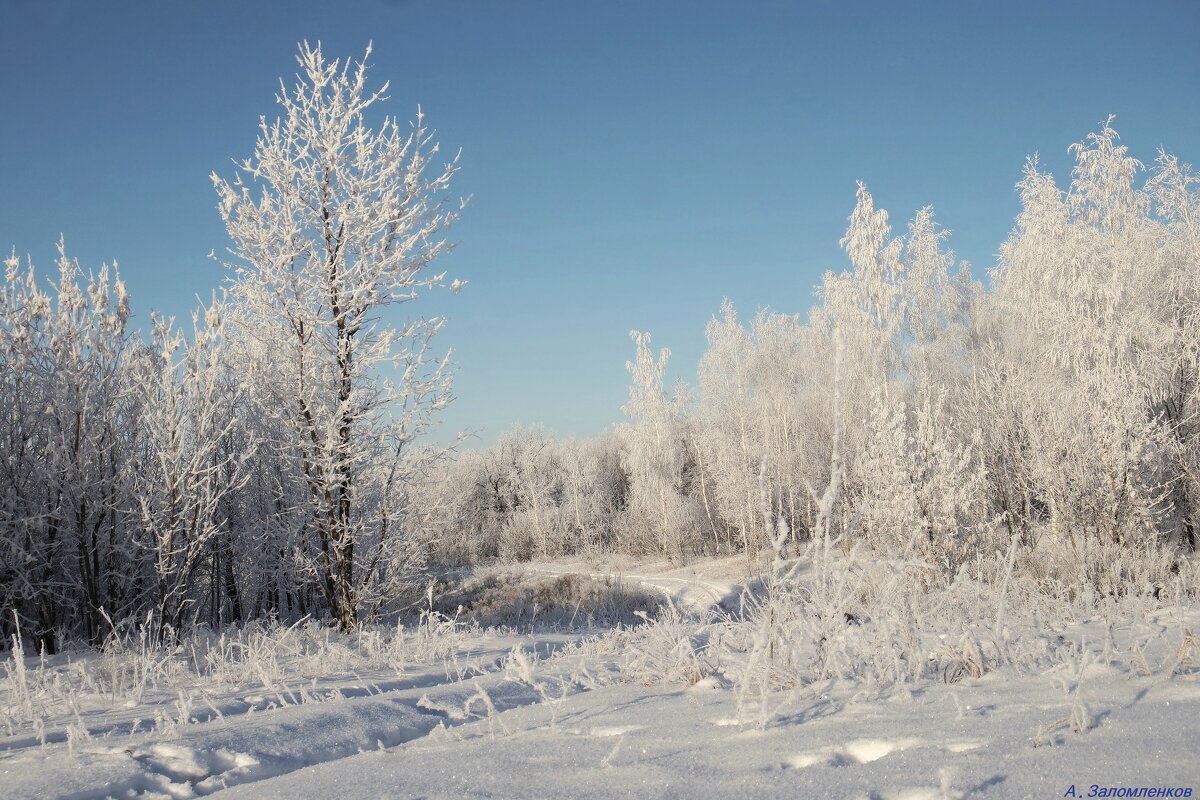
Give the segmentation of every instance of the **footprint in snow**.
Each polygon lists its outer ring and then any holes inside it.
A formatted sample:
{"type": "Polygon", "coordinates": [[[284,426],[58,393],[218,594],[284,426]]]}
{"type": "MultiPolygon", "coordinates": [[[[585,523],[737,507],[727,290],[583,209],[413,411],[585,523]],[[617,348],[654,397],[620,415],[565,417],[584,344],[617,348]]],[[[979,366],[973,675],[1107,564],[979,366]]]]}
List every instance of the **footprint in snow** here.
{"type": "Polygon", "coordinates": [[[872,739],[861,739],[851,741],[840,747],[827,748],[817,751],[799,754],[789,759],[786,765],[797,769],[801,769],[819,765],[832,766],[847,766],[867,764],[880,759],[894,752],[910,748],[923,743],[917,739],[900,739],[894,740],[872,739]]]}

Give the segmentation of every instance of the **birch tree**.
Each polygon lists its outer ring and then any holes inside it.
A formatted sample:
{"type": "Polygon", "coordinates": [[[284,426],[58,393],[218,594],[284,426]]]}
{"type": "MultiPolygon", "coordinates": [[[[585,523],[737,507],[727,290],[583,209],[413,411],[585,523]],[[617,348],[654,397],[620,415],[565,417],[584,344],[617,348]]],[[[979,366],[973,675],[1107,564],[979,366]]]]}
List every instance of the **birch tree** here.
{"type": "Polygon", "coordinates": [[[721,314],[710,319],[705,330],[709,346],[701,360],[699,371],[700,395],[705,423],[702,438],[700,463],[706,463],[714,482],[714,501],[724,519],[737,530],[743,549],[748,553],[754,552],[764,539],[758,475],[764,452],[763,446],[762,417],[756,413],[752,402],[755,362],[755,349],[751,333],[740,324],[732,304],[727,301],[722,304],[721,314]]]}
{"type": "Polygon", "coordinates": [[[448,356],[435,357],[431,342],[445,321],[440,318],[413,318],[397,329],[386,312],[445,280],[426,268],[450,247],[443,233],[461,212],[461,203],[450,203],[447,192],[457,168],[457,156],[437,167],[439,149],[420,111],[410,128],[388,116],[373,130],[366,117],[385,97],[387,84],[373,91],[367,87],[367,63],[326,59],[320,47],[303,44],[299,51],[300,76],[290,91],[282,83],[277,98],[282,116],[273,122],[262,121],[254,156],[242,162],[232,181],[213,175],[221,214],[233,243],[234,293],[279,360],[278,399],[307,493],[306,529],[316,539],[310,565],[331,615],[345,628],[356,625],[361,600],[379,571],[379,555],[400,524],[389,517],[390,495],[410,472],[412,443],[451,398],[448,356]]]}
{"type": "Polygon", "coordinates": [[[696,515],[682,494],[682,471],[685,456],[680,425],[680,404],[665,393],[664,376],[670,351],[664,347],[656,358],[650,348],[650,334],[634,331],[630,333],[636,348],[635,360],[625,364],[632,378],[629,401],[622,409],[633,422],[626,430],[627,444],[624,457],[631,484],[630,508],[634,513],[634,525],[647,525],[655,535],[655,548],[668,558],[685,559],[687,528],[696,515]]]}
{"type": "Polygon", "coordinates": [[[194,334],[189,344],[169,321],[155,315],[151,344],[138,382],[144,410],[139,428],[139,449],[146,457],[134,480],[145,544],[152,556],[157,617],[166,631],[179,631],[190,608],[197,604],[200,566],[212,557],[211,544],[230,521],[220,513],[225,496],[241,488],[246,478],[244,466],[253,453],[253,444],[235,452],[221,446],[234,427],[233,416],[223,408],[221,345],[222,322],[217,307],[194,315],[194,334]]]}
{"type": "Polygon", "coordinates": [[[1155,536],[1169,507],[1172,487],[1168,464],[1175,460],[1170,423],[1154,407],[1179,367],[1178,332],[1168,289],[1174,284],[1161,224],[1153,217],[1151,196],[1135,184],[1143,166],[1120,145],[1115,131],[1108,124],[1071,149],[1077,160],[1066,192],[1032,160],[1020,184],[1022,210],[993,275],[996,324],[994,358],[988,369],[1005,378],[996,396],[1010,395],[1016,415],[1007,437],[1025,443],[1016,454],[1032,501],[1026,512],[1032,523],[1047,522],[1051,533],[1075,541],[1080,534],[1112,543],[1155,536]]]}
{"type": "Polygon", "coordinates": [[[15,256],[6,261],[5,286],[0,298],[0,411],[4,417],[0,446],[0,604],[33,620],[32,632],[39,646],[54,652],[57,629],[81,633],[94,644],[102,640],[102,608],[119,615],[138,602],[137,553],[132,549],[126,512],[131,434],[137,418],[136,404],[131,403],[125,361],[130,341],[126,328],[129,312],[128,297],[120,278],[106,267],[86,275],[60,242],[56,285],[48,292],[39,288],[32,265],[23,268],[15,256]]]}

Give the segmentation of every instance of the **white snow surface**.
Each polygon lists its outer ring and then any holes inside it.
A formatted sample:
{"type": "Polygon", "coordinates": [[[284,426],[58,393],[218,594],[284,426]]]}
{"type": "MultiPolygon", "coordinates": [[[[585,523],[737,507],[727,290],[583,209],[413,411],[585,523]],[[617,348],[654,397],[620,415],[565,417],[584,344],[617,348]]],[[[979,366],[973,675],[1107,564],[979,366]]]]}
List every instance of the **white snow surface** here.
{"type": "Polygon", "coordinates": [[[233,788],[218,797],[273,798],[318,797],[541,798],[671,797],[690,798],[777,797],[883,798],[1010,797],[1061,797],[1069,786],[1197,786],[1196,741],[1200,686],[1155,686],[1107,681],[1096,686],[1100,726],[1080,736],[1059,731],[1050,744],[1035,748],[1031,740],[1037,729],[1069,714],[1060,692],[1046,680],[1020,682],[1001,679],[953,689],[938,687],[909,700],[855,701],[853,689],[844,686],[789,709],[765,731],[737,726],[733,699],[727,690],[665,691],[634,686],[615,686],[569,698],[558,712],[557,731],[551,727],[547,711],[534,705],[504,714],[511,735],[496,734],[481,722],[392,749],[310,767],[273,780],[233,788]]]}
{"type": "MultiPolygon", "coordinates": [[[[1200,787],[1200,668],[1173,657],[1167,640],[1137,663],[1101,659],[1025,675],[1004,668],[955,682],[929,681],[890,687],[852,680],[825,680],[749,700],[736,683],[734,665],[718,666],[696,681],[635,681],[620,673],[621,648],[588,642],[582,632],[489,630],[466,632],[427,664],[358,674],[332,673],[289,687],[275,680],[203,689],[203,699],[150,692],[138,702],[78,696],[73,713],[36,731],[29,725],[0,740],[0,798],[67,798],[430,798],[787,797],[869,798],[1062,797],[1073,785],[1079,797],[1100,788],[1200,787]]],[[[681,572],[644,566],[623,571],[624,579],[658,587],[679,603],[712,604],[736,593],[740,565],[731,561],[681,572]]],[[[1083,651],[1106,635],[1099,619],[1073,629],[1083,651]]],[[[547,574],[611,572],[559,563],[532,567],[547,574]]],[[[1185,608],[1186,630],[1200,630],[1200,613],[1185,608]]],[[[0,704],[16,702],[10,685],[0,704]]]]}

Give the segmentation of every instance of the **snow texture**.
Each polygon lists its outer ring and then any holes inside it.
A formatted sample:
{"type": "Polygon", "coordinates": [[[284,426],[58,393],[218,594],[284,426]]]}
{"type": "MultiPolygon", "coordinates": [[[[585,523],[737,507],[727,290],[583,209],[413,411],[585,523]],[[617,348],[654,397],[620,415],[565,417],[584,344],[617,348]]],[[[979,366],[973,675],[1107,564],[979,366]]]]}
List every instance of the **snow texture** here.
{"type": "MultiPolygon", "coordinates": [[[[732,660],[695,680],[650,680],[629,665],[626,650],[650,649],[671,623],[659,621],[637,630],[583,634],[440,628],[452,652],[423,645],[432,663],[365,674],[320,676],[303,690],[269,682],[212,690],[186,718],[151,726],[134,720],[153,718],[165,695],[139,704],[115,702],[59,720],[41,744],[29,725],[0,741],[0,783],[5,798],[247,797],[441,798],[768,797],[926,798],[1062,796],[1073,783],[1082,796],[1091,787],[1196,787],[1200,780],[1194,757],[1200,702],[1200,671],[1190,654],[1172,648],[1171,631],[1196,629],[1200,614],[1177,611],[1143,619],[1140,628],[1162,634],[1154,639],[1098,618],[1082,621],[1065,633],[1078,643],[1077,658],[1028,675],[1004,667],[975,678],[956,673],[898,688],[861,680],[824,680],[766,694],[769,713],[761,715],[742,693],[746,661],[732,660]],[[1123,661],[1112,653],[1137,654],[1123,661]]],[[[733,562],[716,562],[690,581],[675,571],[644,566],[621,580],[672,589],[732,593],[733,562]]],[[[535,566],[542,573],[568,574],[564,563],[535,566]]],[[[683,630],[700,630],[703,616],[680,622],[683,630]]]]}

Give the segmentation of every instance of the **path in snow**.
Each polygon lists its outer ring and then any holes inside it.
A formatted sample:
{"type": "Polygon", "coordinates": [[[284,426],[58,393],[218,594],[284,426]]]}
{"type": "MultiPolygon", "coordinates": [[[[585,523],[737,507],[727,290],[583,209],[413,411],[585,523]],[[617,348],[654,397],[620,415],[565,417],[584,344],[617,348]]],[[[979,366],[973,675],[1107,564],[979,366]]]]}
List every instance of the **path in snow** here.
{"type": "MultiPolygon", "coordinates": [[[[482,719],[502,728],[504,712],[584,690],[588,687],[565,676],[539,675],[534,686],[502,670],[503,657],[483,658],[484,674],[473,668],[459,675],[439,666],[400,679],[385,675],[358,676],[353,684],[304,693],[310,700],[262,711],[263,697],[250,696],[251,702],[226,697],[210,711],[198,710],[192,722],[152,733],[130,733],[130,729],[150,727],[127,720],[137,711],[95,716],[85,735],[40,746],[31,735],[0,739],[0,796],[6,800],[69,798],[76,800],[145,797],[189,798],[211,794],[227,787],[257,782],[317,764],[327,764],[369,750],[394,746],[482,719]]],[[[524,637],[522,651],[527,662],[536,660],[530,644],[546,655],[564,642],[561,634],[541,641],[524,637]]],[[[491,653],[504,654],[500,641],[491,653]]]]}
{"type": "Polygon", "coordinates": [[[1195,758],[1200,689],[1194,675],[1182,683],[1167,683],[1110,675],[1089,686],[1094,727],[1079,735],[1053,723],[1069,714],[1070,701],[1049,677],[991,676],[971,685],[934,685],[907,697],[875,698],[854,686],[830,686],[826,692],[798,697],[765,728],[737,724],[737,698],[734,690],[709,688],[680,690],[620,685],[567,697],[553,720],[543,706],[521,706],[503,714],[505,731],[481,721],[417,739],[394,749],[352,757],[217,794],[220,799],[293,800],[298,797],[469,799],[478,798],[677,798],[695,800],[742,798],[868,798],[872,800],[943,800],[961,798],[1062,797],[1073,783],[1079,796],[1086,796],[1091,784],[1108,787],[1188,787],[1200,792],[1200,771],[1195,758]],[[1035,747],[1038,732],[1052,728],[1035,747]]]}
{"type": "Polygon", "coordinates": [[[597,580],[614,579],[627,584],[635,584],[661,592],[678,606],[695,611],[702,611],[715,607],[736,608],[741,587],[746,581],[746,559],[739,556],[682,567],[674,567],[668,564],[643,564],[632,567],[614,565],[610,567],[600,568],[582,561],[534,562],[521,567],[531,573],[555,576],[573,574],[586,576],[597,580]]]}

